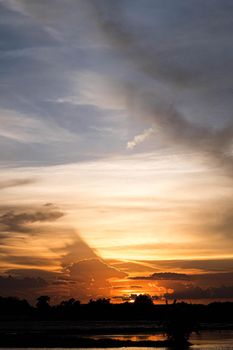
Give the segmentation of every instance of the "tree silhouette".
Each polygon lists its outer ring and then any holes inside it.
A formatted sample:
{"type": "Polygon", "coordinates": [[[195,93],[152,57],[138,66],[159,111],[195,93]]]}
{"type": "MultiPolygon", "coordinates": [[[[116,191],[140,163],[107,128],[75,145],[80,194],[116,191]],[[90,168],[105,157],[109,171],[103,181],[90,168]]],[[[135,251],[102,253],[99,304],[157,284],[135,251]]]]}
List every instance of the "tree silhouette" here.
{"type": "MultiPolygon", "coordinates": [[[[76,302],[77,301],[73,298],[68,299],[70,300],[65,300],[60,303],[60,306],[66,309],[72,309],[74,306],[76,302]]],[[[80,302],[79,303],[80,305],[80,302]]]]}
{"type": "Polygon", "coordinates": [[[153,305],[153,301],[150,295],[145,294],[141,294],[137,296],[136,297],[134,303],[135,305],[144,306],[149,306],[153,305]]]}
{"type": "Polygon", "coordinates": [[[47,311],[50,307],[49,303],[50,299],[50,297],[45,295],[43,296],[41,296],[37,298],[37,301],[36,305],[39,310],[43,311],[47,311]]]}
{"type": "Polygon", "coordinates": [[[110,305],[110,299],[106,298],[100,298],[96,300],[90,299],[89,301],[89,305],[103,306],[110,305]]]}

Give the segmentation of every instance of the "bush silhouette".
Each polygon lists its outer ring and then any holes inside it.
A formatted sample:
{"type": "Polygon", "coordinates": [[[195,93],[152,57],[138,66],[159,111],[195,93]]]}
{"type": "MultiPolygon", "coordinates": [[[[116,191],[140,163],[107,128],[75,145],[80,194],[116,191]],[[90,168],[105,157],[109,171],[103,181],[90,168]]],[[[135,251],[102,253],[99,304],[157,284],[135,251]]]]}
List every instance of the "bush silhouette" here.
{"type": "Polygon", "coordinates": [[[175,346],[184,347],[189,345],[188,341],[192,332],[197,331],[197,325],[192,313],[190,314],[188,308],[187,310],[185,306],[180,305],[179,304],[177,308],[175,304],[174,304],[170,313],[169,314],[167,319],[164,324],[165,332],[169,341],[175,346]]]}

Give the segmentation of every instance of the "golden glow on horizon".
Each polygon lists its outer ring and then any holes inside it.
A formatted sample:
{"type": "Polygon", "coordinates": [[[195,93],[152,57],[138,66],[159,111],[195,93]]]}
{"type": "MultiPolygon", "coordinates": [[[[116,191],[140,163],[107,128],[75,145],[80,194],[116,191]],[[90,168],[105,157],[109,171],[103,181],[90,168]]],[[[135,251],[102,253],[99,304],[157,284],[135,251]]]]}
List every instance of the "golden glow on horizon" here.
{"type": "MultiPolygon", "coordinates": [[[[214,223],[215,217],[219,209],[219,201],[223,203],[224,196],[229,198],[229,188],[226,180],[223,185],[223,175],[212,174],[210,170],[204,166],[198,158],[188,161],[185,155],[176,156],[175,161],[169,156],[155,156],[151,155],[145,159],[140,156],[136,157],[117,159],[73,165],[48,167],[40,169],[40,175],[38,179],[38,170],[33,168],[15,169],[11,171],[14,177],[35,177],[38,181],[30,185],[25,186],[23,192],[18,187],[6,189],[3,194],[2,200],[9,205],[23,205],[32,207],[53,201],[67,214],[56,223],[56,230],[66,227],[77,231],[90,246],[96,249],[103,258],[140,260],[205,258],[212,257],[228,257],[232,256],[231,246],[224,240],[218,240],[216,231],[216,239],[209,240],[214,223]]],[[[30,250],[36,249],[41,255],[47,248],[52,258],[54,254],[50,248],[62,247],[68,239],[66,235],[56,234],[56,240],[48,240],[49,235],[53,235],[53,222],[50,226],[51,232],[44,238],[29,239],[27,243],[30,250]]],[[[9,177],[9,172],[3,169],[1,178],[9,177]]]]}

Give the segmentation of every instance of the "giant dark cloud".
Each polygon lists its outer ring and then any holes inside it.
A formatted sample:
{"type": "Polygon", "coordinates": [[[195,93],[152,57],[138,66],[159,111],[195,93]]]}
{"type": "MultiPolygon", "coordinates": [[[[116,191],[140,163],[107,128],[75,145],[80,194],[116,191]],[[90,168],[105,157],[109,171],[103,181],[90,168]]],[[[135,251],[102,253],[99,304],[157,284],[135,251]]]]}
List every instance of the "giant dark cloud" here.
{"type": "Polygon", "coordinates": [[[86,301],[91,298],[95,298],[103,296],[109,296],[112,287],[111,284],[111,279],[113,278],[117,279],[126,277],[125,273],[109,265],[102,260],[96,258],[94,259],[87,259],[72,263],[63,268],[60,272],[56,272],[33,268],[17,268],[6,271],[4,276],[0,276],[0,294],[6,296],[16,296],[25,297],[32,301],[40,294],[49,294],[53,299],[58,301],[66,295],[81,299],[82,301],[86,301]]]}
{"type": "MultiPolygon", "coordinates": [[[[97,252],[86,243],[81,237],[81,236],[76,233],[74,233],[72,238],[73,238],[71,242],[65,245],[65,247],[61,249],[64,251],[65,249],[65,254],[64,252],[61,259],[61,263],[63,267],[69,266],[71,264],[76,263],[80,261],[86,261],[86,259],[97,259],[99,258],[97,252]]],[[[59,250],[58,249],[54,249],[54,251],[59,252],[59,250]]]]}
{"type": "Polygon", "coordinates": [[[100,282],[105,281],[111,278],[122,278],[126,276],[126,273],[123,272],[107,264],[103,261],[99,259],[85,259],[87,260],[82,260],[76,263],[70,264],[70,265],[66,267],[66,270],[69,274],[71,278],[76,279],[82,281],[86,281],[90,282],[92,281],[96,281],[100,282]]]}
{"type": "Polygon", "coordinates": [[[69,278],[74,284],[69,286],[70,288],[70,293],[73,295],[78,295],[82,300],[86,301],[93,298],[98,298],[103,296],[108,297],[111,295],[112,284],[111,283],[111,279],[118,279],[127,277],[125,273],[107,264],[101,259],[85,259],[69,265],[65,267],[64,271],[69,277],[69,278]]]}

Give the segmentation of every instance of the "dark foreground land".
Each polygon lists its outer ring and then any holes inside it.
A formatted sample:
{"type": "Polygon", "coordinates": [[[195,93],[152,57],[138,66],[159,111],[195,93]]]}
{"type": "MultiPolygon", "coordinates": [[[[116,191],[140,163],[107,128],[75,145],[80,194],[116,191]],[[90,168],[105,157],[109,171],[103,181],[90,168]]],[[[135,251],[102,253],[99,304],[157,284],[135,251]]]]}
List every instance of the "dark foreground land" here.
{"type": "Polygon", "coordinates": [[[177,347],[181,349],[189,346],[189,337],[192,332],[209,329],[216,330],[233,329],[233,303],[214,303],[207,305],[203,305],[180,303],[174,303],[167,305],[154,305],[148,298],[142,298],[136,303],[111,304],[109,300],[103,299],[92,301],[87,304],[81,304],[73,299],[65,301],[58,305],[50,306],[47,297],[42,297],[35,308],[29,305],[27,301],[13,298],[0,298],[0,347],[18,347],[25,348],[29,347],[42,348],[46,347],[67,348],[94,348],[127,347],[177,347]],[[166,340],[153,340],[157,338],[138,337],[136,341],[125,337],[117,337],[114,335],[152,335],[164,332],[166,340]]]}

